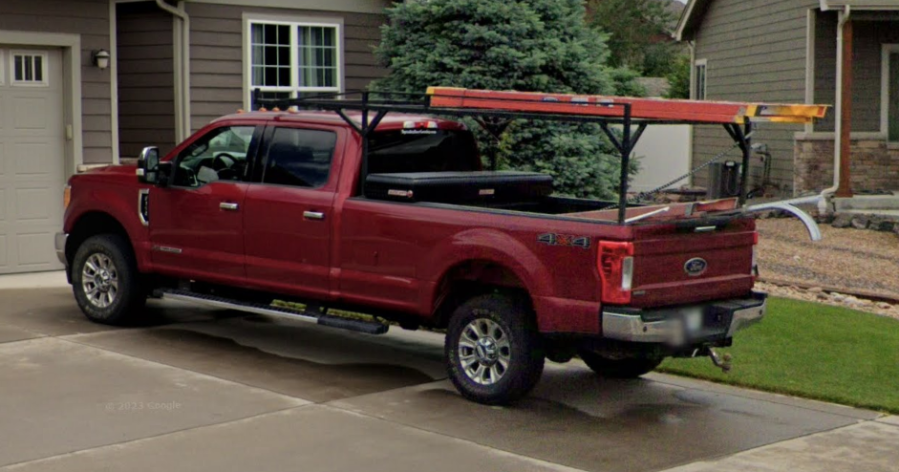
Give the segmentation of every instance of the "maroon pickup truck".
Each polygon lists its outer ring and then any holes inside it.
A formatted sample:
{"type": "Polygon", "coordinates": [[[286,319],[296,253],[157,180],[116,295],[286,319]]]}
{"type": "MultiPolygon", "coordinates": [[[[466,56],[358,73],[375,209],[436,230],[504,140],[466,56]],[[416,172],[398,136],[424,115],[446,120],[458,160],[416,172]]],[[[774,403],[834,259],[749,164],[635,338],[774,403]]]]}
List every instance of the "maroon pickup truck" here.
{"type": "Polygon", "coordinates": [[[508,403],[528,393],[542,374],[545,359],[563,363],[577,355],[602,376],[633,377],[650,372],[667,356],[714,356],[713,347],[729,346],[736,331],[764,317],[766,295],[753,292],[756,234],[753,219],[736,209],[733,201],[653,207],[623,207],[618,204],[553,196],[551,177],[534,173],[484,171],[472,133],[460,122],[409,113],[409,107],[355,110],[342,106],[315,111],[257,111],[218,118],[161,159],[154,147],[145,150],[136,166],[111,166],[72,177],[63,233],[57,235],[57,251],[66,268],[78,305],[92,322],[127,324],[143,316],[141,308],[148,296],[186,300],[256,313],[310,320],[322,325],[376,334],[387,331],[388,321],[409,330],[424,327],[446,330],[445,348],[449,377],[466,398],[489,404],[508,403]],[[348,311],[372,316],[346,316],[348,311]]]}

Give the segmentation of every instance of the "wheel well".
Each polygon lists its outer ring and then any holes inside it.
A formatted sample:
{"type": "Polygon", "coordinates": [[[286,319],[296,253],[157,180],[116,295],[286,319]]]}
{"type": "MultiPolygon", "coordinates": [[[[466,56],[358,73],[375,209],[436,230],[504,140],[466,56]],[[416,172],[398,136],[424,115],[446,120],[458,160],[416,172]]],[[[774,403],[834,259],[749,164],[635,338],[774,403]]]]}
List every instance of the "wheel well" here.
{"type": "Polygon", "coordinates": [[[84,215],[78,220],[69,234],[67,239],[65,251],[68,267],[71,267],[76,252],[80,246],[86,239],[99,234],[113,234],[120,235],[127,243],[133,254],[133,247],[127,232],[125,229],[115,218],[108,214],[100,212],[92,212],[84,215]]]}
{"type": "Polygon", "coordinates": [[[474,296],[489,293],[502,292],[523,299],[531,306],[533,305],[526,286],[512,270],[502,265],[489,261],[474,260],[461,263],[448,270],[438,285],[434,306],[432,322],[435,327],[442,328],[446,327],[450,317],[457,307],[474,296]]]}

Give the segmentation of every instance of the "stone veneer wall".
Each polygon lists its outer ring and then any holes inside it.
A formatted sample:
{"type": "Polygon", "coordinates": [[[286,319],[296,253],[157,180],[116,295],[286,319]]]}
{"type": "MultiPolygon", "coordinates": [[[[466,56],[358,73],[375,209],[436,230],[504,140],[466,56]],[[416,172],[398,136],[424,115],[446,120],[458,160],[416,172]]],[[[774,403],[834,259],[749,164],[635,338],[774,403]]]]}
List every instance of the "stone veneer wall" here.
{"type": "MultiPolygon", "coordinates": [[[[852,139],[851,144],[851,177],[852,187],[855,192],[899,189],[899,149],[889,149],[884,139],[852,139]]],[[[794,148],[794,193],[798,195],[813,191],[820,191],[831,186],[833,182],[834,141],[818,139],[797,139],[794,148]]]]}

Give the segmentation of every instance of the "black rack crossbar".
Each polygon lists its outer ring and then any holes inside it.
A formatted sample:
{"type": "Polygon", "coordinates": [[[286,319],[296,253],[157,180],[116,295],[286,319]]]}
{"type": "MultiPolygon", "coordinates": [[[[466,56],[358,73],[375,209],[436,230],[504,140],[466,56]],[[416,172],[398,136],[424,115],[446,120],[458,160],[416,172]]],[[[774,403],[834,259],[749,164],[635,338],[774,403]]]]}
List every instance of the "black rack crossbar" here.
{"type": "MultiPolygon", "coordinates": [[[[255,89],[253,96],[253,110],[287,110],[293,108],[327,111],[333,111],[362,137],[362,158],[359,193],[364,196],[364,185],[368,172],[368,138],[385,116],[390,113],[419,114],[458,117],[471,117],[495,137],[499,136],[511,121],[519,119],[598,124],[605,135],[620,154],[621,168],[619,185],[618,224],[625,224],[627,207],[628,179],[631,155],[638,141],[649,124],[669,125],[682,124],[710,124],[706,122],[646,119],[633,119],[631,104],[616,102],[590,104],[621,111],[613,115],[589,115],[534,111],[513,111],[498,109],[445,107],[431,105],[432,95],[417,93],[356,91],[320,94],[294,99],[262,99],[260,89],[255,89]],[[361,121],[357,122],[346,113],[350,110],[361,112],[361,121]],[[619,125],[623,128],[617,131],[608,125],[619,125]]],[[[740,206],[745,202],[750,149],[751,124],[747,117],[745,128],[735,124],[725,124],[724,127],[743,151],[743,172],[740,188],[740,206]]],[[[537,103],[537,101],[517,98],[502,98],[497,100],[510,103],[537,103]]],[[[496,169],[496,160],[493,155],[491,168],[496,169]]]]}

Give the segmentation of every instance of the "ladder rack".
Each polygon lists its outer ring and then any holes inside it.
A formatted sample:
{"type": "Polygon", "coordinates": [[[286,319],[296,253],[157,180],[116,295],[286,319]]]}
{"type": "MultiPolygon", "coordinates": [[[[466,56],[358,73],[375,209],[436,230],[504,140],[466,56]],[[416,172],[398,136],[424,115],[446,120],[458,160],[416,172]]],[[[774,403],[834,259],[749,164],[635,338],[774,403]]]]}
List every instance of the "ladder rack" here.
{"type": "MultiPolygon", "coordinates": [[[[596,123],[621,155],[618,213],[618,223],[624,225],[626,220],[629,163],[633,149],[648,125],[695,124],[721,124],[742,151],[742,167],[739,201],[741,206],[746,202],[753,122],[805,124],[824,117],[828,109],[826,105],[776,104],[745,102],[702,101],[506,91],[475,90],[446,87],[430,87],[425,94],[358,91],[295,99],[271,100],[262,99],[260,89],[254,90],[253,107],[266,106],[286,110],[291,107],[334,111],[362,137],[362,160],[360,176],[360,191],[364,192],[364,184],[368,171],[368,138],[388,113],[425,114],[474,118],[487,131],[498,137],[515,119],[528,119],[596,123]],[[358,120],[348,115],[347,111],[358,111],[361,115],[358,120]],[[609,125],[620,125],[620,129],[613,129],[609,125]]],[[[497,162],[494,155],[491,160],[494,171],[497,162]]]]}

